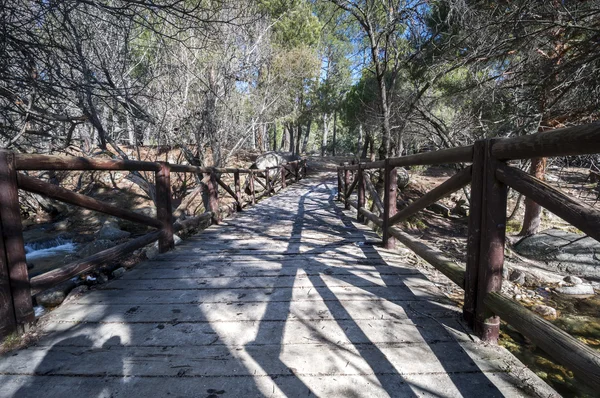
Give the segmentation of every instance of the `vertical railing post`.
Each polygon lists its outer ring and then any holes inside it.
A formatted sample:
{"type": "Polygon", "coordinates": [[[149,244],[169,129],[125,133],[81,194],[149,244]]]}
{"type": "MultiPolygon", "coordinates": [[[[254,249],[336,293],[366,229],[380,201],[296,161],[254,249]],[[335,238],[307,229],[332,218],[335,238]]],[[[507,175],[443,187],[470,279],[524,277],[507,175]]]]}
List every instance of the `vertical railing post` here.
{"type": "Polygon", "coordinates": [[[30,286],[24,246],[18,194],[17,177],[14,154],[4,151],[0,151],[0,218],[2,234],[1,239],[2,249],[0,253],[2,257],[0,267],[0,313],[9,317],[0,319],[0,329],[3,333],[13,331],[24,332],[35,319],[33,310],[30,286]]]}
{"type": "Polygon", "coordinates": [[[267,195],[271,195],[272,187],[271,181],[270,178],[270,168],[267,167],[266,170],[266,187],[267,195]]]}
{"type": "Polygon", "coordinates": [[[253,206],[256,202],[255,191],[254,183],[255,175],[253,171],[252,170],[249,174],[249,188],[251,192],[251,203],[253,206]]]}
{"type": "Polygon", "coordinates": [[[357,222],[364,222],[365,219],[363,215],[360,210],[365,207],[365,186],[366,184],[364,178],[365,173],[363,167],[359,162],[358,166],[357,179],[358,177],[357,188],[358,192],[357,213],[357,222]]]}
{"type": "Polygon", "coordinates": [[[389,158],[385,158],[384,181],[384,211],[382,228],[383,230],[383,246],[387,249],[391,249],[395,248],[395,238],[389,234],[390,223],[389,225],[389,219],[396,214],[397,198],[397,173],[396,168],[391,166],[389,163],[389,158]]]}
{"type": "Polygon", "coordinates": [[[301,169],[300,162],[302,161],[295,161],[294,164],[294,182],[296,183],[299,181],[300,177],[300,167],[301,169]]]}
{"type": "Polygon", "coordinates": [[[281,168],[280,173],[281,171],[281,179],[282,189],[285,188],[286,188],[286,169],[282,164],[281,168]]]}
{"type": "Polygon", "coordinates": [[[304,159],[302,161],[301,173],[301,177],[302,179],[306,178],[307,170],[307,161],[308,160],[304,159]]]}
{"type": "Polygon", "coordinates": [[[236,211],[242,211],[242,201],[241,194],[240,179],[240,175],[239,171],[235,171],[234,174],[234,183],[236,198],[236,211]]]}
{"type": "Polygon", "coordinates": [[[470,327],[474,329],[474,322],[476,303],[478,277],[478,273],[480,262],[481,236],[481,229],[482,213],[484,209],[483,199],[484,185],[483,174],[484,176],[486,143],[485,139],[474,142],[473,149],[471,190],[468,228],[467,249],[467,253],[465,279],[464,294],[463,317],[470,327]]]}
{"type": "Polygon", "coordinates": [[[350,209],[350,205],[348,201],[348,197],[350,193],[348,192],[349,184],[350,172],[346,167],[344,170],[344,193],[343,195],[345,207],[343,207],[347,210],[350,209]]]}
{"type": "Polygon", "coordinates": [[[170,178],[170,165],[167,163],[159,162],[160,170],[155,172],[156,193],[157,217],[162,224],[161,233],[158,244],[159,244],[159,252],[162,253],[166,252],[174,248],[173,226],[172,213],[172,200],[170,178]]]}
{"type": "Polygon", "coordinates": [[[495,177],[497,161],[490,152],[495,141],[489,140],[486,145],[483,181],[484,190],[483,197],[484,208],[482,212],[481,229],[481,243],[476,297],[475,320],[475,332],[484,342],[496,343],[498,339],[500,322],[500,318],[487,309],[483,302],[488,293],[500,291],[502,283],[502,272],[504,260],[504,252],[506,221],[507,187],[495,177]]]}
{"type": "Polygon", "coordinates": [[[338,189],[338,193],[337,197],[338,201],[342,201],[343,188],[342,177],[342,169],[340,168],[337,169],[338,189]]]}
{"type": "Polygon", "coordinates": [[[211,173],[207,173],[209,178],[208,180],[207,187],[208,210],[212,212],[212,224],[219,224],[221,220],[220,221],[220,216],[218,200],[218,185],[216,173],[213,167],[210,172],[211,173]]]}

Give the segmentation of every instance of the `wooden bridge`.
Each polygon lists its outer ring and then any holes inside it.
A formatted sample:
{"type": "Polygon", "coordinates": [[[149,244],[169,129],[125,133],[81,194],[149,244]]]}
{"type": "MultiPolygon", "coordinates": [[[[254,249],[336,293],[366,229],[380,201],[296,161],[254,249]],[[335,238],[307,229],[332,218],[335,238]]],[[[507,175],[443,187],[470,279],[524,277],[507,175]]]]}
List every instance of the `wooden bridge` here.
{"type": "MultiPolygon", "coordinates": [[[[31,319],[31,295],[158,239],[162,254],[103,286],[73,299],[44,318],[38,328],[45,335],[35,345],[0,357],[0,396],[13,397],[78,395],[83,396],[338,396],[342,397],[407,396],[557,396],[555,392],[505,350],[495,344],[500,316],[593,386],[599,386],[599,354],[499,293],[501,279],[506,185],[524,193],[596,238],[599,214],[505,164],[507,159],[540,156],[558,156],[600,152],[600,127],[590,126],[502,141],[480,141],[473,146],[339,168],[338,173],[320,174],[303,179],[306,163],[300,162],[272,170],[206,169],[177,165],[3,154],[0,183],[0,215],[3,229],[2,254],[3,279],[0,288],[3,333],[24,328],[31,319]],[[51,197],[160,228],[147,235],[30,280],[26,276],[20,227],[14,215],[17,188],[43,193],[51,197]],[[156,172],[158,220],[145,218],[19,174],[17,170],[56,169],[150,170],[156,172]],[[459,266],[392,225],[470,182],[472,194],[467,268],[459,266]],[[197,219],[173,224],[170,213],[170,172],[204,173],[208,189],[207,209],[215,224],[173,249],[172,233],[197,219]],[[396,215],[394,168],[411,164],[444,164],[457,162],[473,164],[396,215]],[[458,308],[417,270],[403,263],[393,246],[396,238],[466,290],[464,311],[458,308]],[[249,188],[262,176],[266,197],[278,187],[281,192],[244,209],[239,174],[247,173],[249,188]],[[218,186],[235,200],[233,208],[241,212],[220,221],[218,186]],[[384,199],[375,196],[365,171],[381,169],[386,181],[384,199]],[[364,218],[383,228],[383,247],[379,236],[363,224],[364,218]],[[378,215],[365,208],[367,192],[382,214],[378,215]],[[234,174],[234,188],[227,186],[221,177],[226,173],[234,174]],[[470,334],[473,326],[483,340],[470,334]]],[[[248,201],[255,200],[253,187],[248,201]]]]}

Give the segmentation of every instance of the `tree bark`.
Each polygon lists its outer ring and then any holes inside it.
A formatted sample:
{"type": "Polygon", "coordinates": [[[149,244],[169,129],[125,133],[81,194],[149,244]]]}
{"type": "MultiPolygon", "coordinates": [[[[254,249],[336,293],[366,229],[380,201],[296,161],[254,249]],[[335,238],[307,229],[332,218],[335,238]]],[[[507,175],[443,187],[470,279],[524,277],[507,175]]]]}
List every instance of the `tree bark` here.
{"type": "Polygon", "coordinates": [[[302,148],[302,152],[306,154],[307,150],[309,139],[312,121],[313,120],[308,120],[306,127],[306,134],[305,134],[303,143],[302,148]]]}
{"type": "MultiPolygon", "coordinates": [[[[537,233],[541,223],[541,219],[542,207],[538,204],[527,197],[525,200],[525,210],[523,222],[523,226],[518,236],[529,236],[537,233]]],[[[544,181],[544,177],[546,165],[546,158],[533,158],[531,161],[530,174],[537,178],[544,181]]]]}
{"type": "Polygon", "coordinates": [[[359,124],[358,129],[358,139],[356,155],[361,159],[365,158],[366,156],[366,150],[363,154],[363,129],[362,124],[359,124]]]}
{"type": "Polygon", "coordinates": [[[323,115],[323,133],[321,149],[321,156],[324,157],[326,153],[327,142],[328,134],[328,116],[325,112],[323,115]]]}
{"type": "Polygon", "coordinates": [[[332,145],[332,155],[335,156],[336,154],[336,146],[337,130],[336,126],[337,122],[337,112],[338,111],[334,110],[333,130],[332,145]]]}

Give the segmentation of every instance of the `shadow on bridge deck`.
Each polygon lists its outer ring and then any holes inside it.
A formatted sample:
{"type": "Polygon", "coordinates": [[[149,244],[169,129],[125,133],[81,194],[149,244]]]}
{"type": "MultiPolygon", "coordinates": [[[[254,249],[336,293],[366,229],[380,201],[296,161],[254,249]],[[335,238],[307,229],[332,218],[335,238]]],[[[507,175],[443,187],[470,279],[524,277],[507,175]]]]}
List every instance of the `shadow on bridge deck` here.
{"type": "Polygon", "coordinates": [[[0,359],[0,396],[133,396],[192,396],[197,397],[282,396],[399,397],[422,396],[549,396],[553,391],[502,348],[484,346],[463,329],[458,309],[415,269],[403,264],[397,254],[377,248],[378,236],[353,220],[334,203],[331,180],[308,179],[188,240],[176,250],[139,265],[124,276],[57,309],[43,321],[42,330],[48,335],[33,347],[12,353],[0,359]]]}

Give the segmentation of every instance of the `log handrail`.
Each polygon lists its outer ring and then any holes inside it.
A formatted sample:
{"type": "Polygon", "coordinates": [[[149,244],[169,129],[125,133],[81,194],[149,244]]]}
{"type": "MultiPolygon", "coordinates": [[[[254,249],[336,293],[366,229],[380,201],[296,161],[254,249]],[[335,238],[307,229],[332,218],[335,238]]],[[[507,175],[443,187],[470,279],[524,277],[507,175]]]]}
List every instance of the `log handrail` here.
{"type": "Polygon", "coordinates": [[[474,145],[424,153],[353,165],[343,164],[337,170],[339,191],[349,186],[349,173],[356,170],[371,194],[374,190],[365,170],[382,168],[385,182],[383,214],[381,219],[366,209],[359,186],[359,201],[350,200],[349,195],[338,195],[338,200],[345,202],[345,208],[353,207],[357,209],[357,219],[362,222],[364,217],[382,229],[384,247],[394,247],[392,237],[399,241],[441,272],[465,291],[464,318],[484,342],[496,343],[499,335],[500,317],[544,350],[558,362],[570,369],[585,382],[596,389],[600,389],[600,354],[521,305],[501,294],[506,222],[506,193],[509,186],[559,216],[593,238],[600,241],[600,211],[582,203],[523,171],[507,165],[506,160],[540,157],[581,155],[600,153],[600,122],[514,138],[478,140],[474,145]],[[396,224],[451,193],[471,184],[471,205],[469,213],[469,235],[467,241],[467,268],[455,263],[425,243],[403,232],[396,224]],[[445,164],[452,163],[473,163],[394,215],[396,199],[394,168],[402,166],[445,164]]]}
{"type": "MultiPolygon", "coordinates": [[[[156,162],[29,154],[17,154],[0,150],[0,271],[0,338],[14,332],[23,332],[35,318],[32,306],[32,297],[69,279],[89,271],[157,241],[160,254],[174,248],[174,233],[196,227],[204,222],[219,223],[223,208],[219,207],[218,186],[222,187],[235,201],[234,207],[224,208],[226,213],[241,211],[244,205],[241,192],[240,174],[247,174],[248,187],[251,191],[248,201],[252,204],[256,203],[255,181],[264,187],[266,191],[261,197],[275,193],[276,180],[269,176],[270,169],[218,168],[156,162]],[[158,229],[146,234],[40,275],[29,278],[25,255],[18,199],[18,188],[64,202],[158,229]],[[157,217],[151,217],[121,208],[18,172],[20,170],[79,170],[149,172],[155,172],[157,217]],[[202,180],[206,189],[205,214],[177,221],[173,221],[171,181],[171,173],[193,173],[207,176],[202,180]],[[223,181],[222,174],[233,174],[233,188],[223,181]],[[266,185],[257,179],[259,173],[265,173],[266,185]]],[[[291,167],[295,182],[306,175],[306,158],[287,163],[282,169],[288,171],[291,167]]],[[[285,175],[280,186],[285,187],[285,175]]]]}

